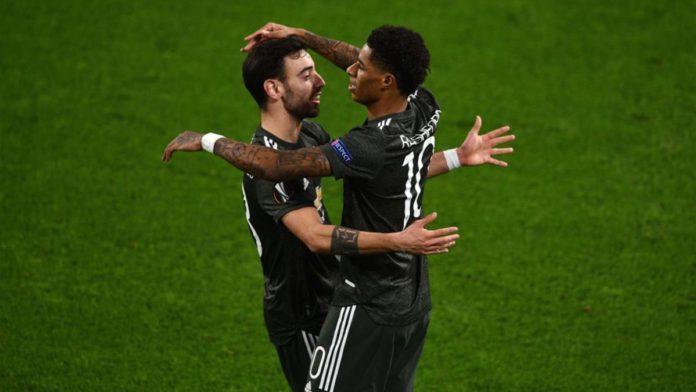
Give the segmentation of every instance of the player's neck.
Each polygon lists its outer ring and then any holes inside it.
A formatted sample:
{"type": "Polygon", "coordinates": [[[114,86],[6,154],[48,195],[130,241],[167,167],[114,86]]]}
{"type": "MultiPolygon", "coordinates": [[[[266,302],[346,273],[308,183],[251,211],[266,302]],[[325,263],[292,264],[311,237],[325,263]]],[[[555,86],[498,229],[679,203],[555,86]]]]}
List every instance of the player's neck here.
{"type": "Polygon", "coordinates": [[[293,144],[298,142],[301,125],[301,120],[296,119],[285,110],[261,110],[261,127],[275,136],[282,140],[293,144]]]}
{"type": "Polygon", "coordinates": [[[368,121],[377,118],[405,111],[408,105],[408,100],[400,94],[389,94],[384,96],[379,100],[367,106],[368,116],[368,121]]]}

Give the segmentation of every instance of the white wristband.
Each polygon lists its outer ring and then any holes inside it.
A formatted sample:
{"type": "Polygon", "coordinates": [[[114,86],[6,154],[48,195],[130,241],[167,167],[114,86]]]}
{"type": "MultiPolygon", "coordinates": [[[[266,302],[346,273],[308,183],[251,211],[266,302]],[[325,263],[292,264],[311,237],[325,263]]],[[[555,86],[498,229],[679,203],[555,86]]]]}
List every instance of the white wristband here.
{"type": "Polygon", "coordinates": [[[202,148],[206,151],[211,152],[209,153],[214,153],[214,147],[217,140],[224,137],[224,136],[218,134],[212,133],[207,133],[202,137],[201,142],[202,148]]]}
{"type": "Polygon", "coordinates": [[[443,152],[449,170],[452,170],[457,168],[461,166],[458,155],[456,149],[450,149],[443,152]]]}

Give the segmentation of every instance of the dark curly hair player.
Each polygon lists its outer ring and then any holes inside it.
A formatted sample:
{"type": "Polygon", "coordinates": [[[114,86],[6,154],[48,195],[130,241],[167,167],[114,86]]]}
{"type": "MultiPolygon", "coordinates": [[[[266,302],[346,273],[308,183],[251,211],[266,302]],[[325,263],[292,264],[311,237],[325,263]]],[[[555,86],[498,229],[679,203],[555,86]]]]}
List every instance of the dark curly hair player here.
{"type": "Polygon", "coordinates": [[[385,25],[372,31],[367,40],[367,45],[372,49],[371,60],[385,70],[394,74],[400,92],[406,96],[413,92],[424,82],[429,71],[430,55],[420,34],[404,27],[385,25]]]}

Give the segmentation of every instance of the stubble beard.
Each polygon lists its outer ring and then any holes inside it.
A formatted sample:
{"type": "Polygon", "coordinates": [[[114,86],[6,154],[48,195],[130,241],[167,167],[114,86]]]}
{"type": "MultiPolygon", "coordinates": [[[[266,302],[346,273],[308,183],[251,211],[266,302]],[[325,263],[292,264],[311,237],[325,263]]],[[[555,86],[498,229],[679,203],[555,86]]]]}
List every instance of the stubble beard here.
{"type": "Polygon", "coordinates": [[[296,96],[291,90],[288,90],[287,97],[283,98],[284,109],[292,116],[299,121],[300,121],[306,118],[312,118],[317,117],[319,113],[319,106],[314,104],[308,99],[303,101],[296,96]]]}

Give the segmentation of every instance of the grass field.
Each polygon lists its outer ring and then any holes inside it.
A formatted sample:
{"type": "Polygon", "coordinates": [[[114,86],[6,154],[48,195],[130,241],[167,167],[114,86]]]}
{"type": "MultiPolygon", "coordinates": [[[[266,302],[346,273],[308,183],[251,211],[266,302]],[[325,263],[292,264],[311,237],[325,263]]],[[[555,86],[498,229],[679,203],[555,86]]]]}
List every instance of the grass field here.
{"type": "MultiPolygon", "coordinates": [[[[417,391],[695,391],[696,387],[696,125],[696,2],[684,0],[668,2],[640,0],[571,2],[504,0],[473,2],[427,1],[374,2],[370,1],[181,2],[161,1],[2,1],[0,11],[0,391],[78,391],[163,390],[283,391],[285,384],[262,322],[262,279],[260,266],[244,218],[239,172],[209,154],[179,154],[167,165],[159,161],[164,145],[183,129],[213,130],[247,141],[258,122],[256,107],[241,82],[242,38],[269,20],[301,26],[327,36],[362,45],[371,28],[386,23],[407,25],[421,32],[432,52],[432,72],[426,83],[444,108],[438,135],[438,148],[455,147],[480,113],[486,130],[509,123],[518,137],[508,169],[488,167],[461,170],[429,182],[424,210],[440,212],[439,226],[458,224],[462,239],[450,254],[430,259],[434,309],[426,347],[418,369],[417,391]]],[[[365,110],[348,99],[346,75],[315,55],[318,68],[327,81],[319,121],[336,136],[364,120],[365,110]]],[[[324,190],[334,221],[341,215],[341,184],[327,179],[324,190]]]]}

